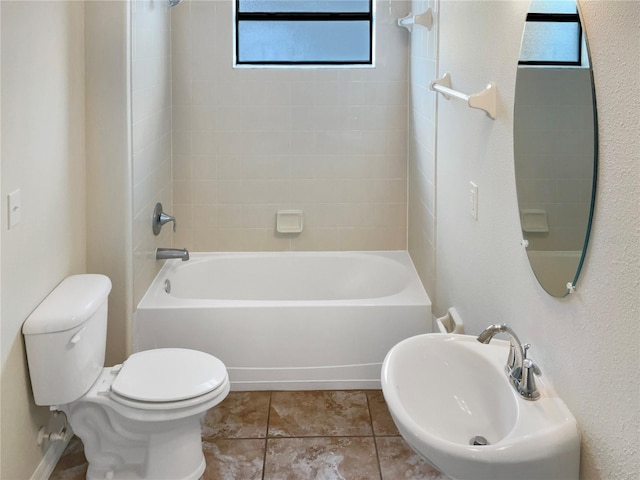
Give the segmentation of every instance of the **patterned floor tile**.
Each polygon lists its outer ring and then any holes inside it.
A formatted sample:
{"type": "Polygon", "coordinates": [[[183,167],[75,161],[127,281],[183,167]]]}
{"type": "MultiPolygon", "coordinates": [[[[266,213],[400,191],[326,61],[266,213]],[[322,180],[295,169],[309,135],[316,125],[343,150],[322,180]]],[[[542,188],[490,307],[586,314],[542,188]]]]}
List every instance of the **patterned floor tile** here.
{"type": "Polygon", "coordinates": [[[74,436],[67,446],[50,477],[49,480],[85,480],[88,466],[84,452],[84,448],[82,442],[78,437],[74,436]]]}
{"type": "Polygon", "coordinates": [[[321,436],[369,436],[373,435],[365,391],[296,391],[294,392],[272,392],[268,434],[269,437],[298,437],[321,436]]]}
{"type": "Polygon", "coordinates": [[[265,464],[264,480],[371,480],[380,479],[373,437],[324,437],[322,438],[271,438],[267,440],[267,454],[265,464]]]}
{"type": "Polygon", "coordinates": [[[376,437],[375,440],[377,448],[382,480],[445,480],[448,478],[419,457],[409,446],[402,437],[376,437]]]}
{"type": "Polygon", "coordinates": [[[377,390],[366,391],[368,397],[369,407],[371,414],[374,433],[375,435],[386,436],[396,436],[400,435],[396,427],[390,414],[382,392],[377,390]]]}
{"type": "MultiPolygon", "coordinates": [[[[444,476],[418,457],[399,435],[390,416],[381,391],[362,391],[237,392],[232,392],[223,403],[207,412],[203,424],[203,446],[207,467],[201,480],[263,480],[285,480],[446,480],[444,476]]],[[[82,480],[86,477],[87,465],[81,440],[74,436],[49,480],[82,480]]]]}
{"type": "Polygon", "coordinates": [[[203,448],[207,465],[201,480],[262,480],[266,440],[262,439],[214,439],[209,441],[203,441],[203,448]]]}
{"type": "Polygon", "coordinates": [[[267,422],[269,410],[270,392],[231,392],[223,402],[208,411],[203,421],[202,428],[203,439],[218,438],[265,438],[267,431],[267,422]]]}

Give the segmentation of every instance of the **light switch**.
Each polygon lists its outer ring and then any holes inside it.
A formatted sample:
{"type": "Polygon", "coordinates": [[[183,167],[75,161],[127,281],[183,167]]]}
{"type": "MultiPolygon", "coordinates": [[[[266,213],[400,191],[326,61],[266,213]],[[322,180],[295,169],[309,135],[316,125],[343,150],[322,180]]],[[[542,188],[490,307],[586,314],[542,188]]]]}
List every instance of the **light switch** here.
{"type": "Polygon", "coordinates": [[[16,190],[13,192],[9,193],[7,202],[8,208],[8,230],[16,226],[20,223],[21,219],[21,194],[20,190],[16,190]]]}

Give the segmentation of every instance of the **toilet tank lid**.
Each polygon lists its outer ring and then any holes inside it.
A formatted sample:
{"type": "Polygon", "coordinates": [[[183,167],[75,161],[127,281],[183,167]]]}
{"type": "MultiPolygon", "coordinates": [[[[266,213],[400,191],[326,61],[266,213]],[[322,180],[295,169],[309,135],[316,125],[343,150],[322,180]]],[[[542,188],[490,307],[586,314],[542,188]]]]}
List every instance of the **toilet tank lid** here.
{"type": "Polygon", "coordinates": [[[44,299],[25,321],[22,331],[24,335],[31,335],[66,331],[84,323],[106,300],[111,290],[112,285],[110,279],[104,275],[94,274],[81,274],[67,277],[44,299]]]}

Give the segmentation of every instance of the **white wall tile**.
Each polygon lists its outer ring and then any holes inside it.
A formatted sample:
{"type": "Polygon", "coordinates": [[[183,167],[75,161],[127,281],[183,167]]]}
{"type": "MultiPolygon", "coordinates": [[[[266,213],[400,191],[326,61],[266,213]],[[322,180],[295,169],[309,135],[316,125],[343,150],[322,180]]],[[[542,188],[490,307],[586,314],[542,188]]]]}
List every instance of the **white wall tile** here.
{"type": "MultiPolygon", "coordinates": [[[[171,29],[169,12],[165,5],[158,0],[148,2],[136,1],[132,13],[132,35],[136,41],[135,55],[132,60],[133,122],[133,213],[139,224],[135,231],[133,251],[134,290],[134,306],[138,303],[160,266],[153,254],[157,246],[171,246],[171,228],[164,228],[160,236],[154,236],[149,225],[153,207],[157,202],[161,202],[168,213],[172,213],[172,141],[175,150],[184,155],[178,157],[177,164],[180,168],[179,178],[190,178],[189,154],[190,144],[188,99],[183,98],[178,105],[171,108],[171,29]],[[172,133],[172,123],[176,126],[172,133]]],[[[179,44],[182,38],[176,35],[174,41],[179,44]]],[[[175,67],[183,66],[178,63],[175,67]]]]}
{"type": "MultiPolygon", "coordinates": [[[[434,187],[436,175],[435,154],[435,94],[427,88],[430,81],[436,78],[437,54],[436,46],[439,26],[436,20],[433,30],[415,29],[411,36],[410,72],[408,86],[410,96],[408,117],[408,171],[409,183],[408,248],[417,270],[424,285],[431,298],[435,298],[435,191],[434,187]]],[[[410,9],[416,13],[427,9],[427,2],[412,0],[410,9]]],[[[438,0],[429,4],[437,18],[438,0]]],[[[395,189],[401,188],[396,184],[395,189]]]]}
{"type": "MultiPolygon", "coordinates": [[[[173,106],[174,202],[182,207],[193,205],[194,227],[191,232],[194,248],[227,250],[312,248],[325,250],[339,248],[373,248],[406,248],[406,222],[389,221],[391,211],[398,217],[398,210],[404,208],[406,218],[407,36],[393,25],[388,2],[378,4],[378,61],[375,69],[232,69],[233,14],[231,0],[212,2],[185,0],[172,20],[173,91],[182,90],[173,106]],[[311,226],[298,237],[273,236],[275,212],[279,206],[304,209],[311,226]],[[200,215],[217,207],[215,221],[200,215]],[[367,192],[362,179],[373,179],[376,183],[367,192]],[[362,216],[366,210],[369,222],[374,228],[364,228],[362,216]],[[398,231],[391,235],[378,228],[384,225],[398,231]],[[191,165],[191,176],[184,171],[191,165]]],[[[408,10],[408,1],[393,2],[392,10],[408,10]]]]}

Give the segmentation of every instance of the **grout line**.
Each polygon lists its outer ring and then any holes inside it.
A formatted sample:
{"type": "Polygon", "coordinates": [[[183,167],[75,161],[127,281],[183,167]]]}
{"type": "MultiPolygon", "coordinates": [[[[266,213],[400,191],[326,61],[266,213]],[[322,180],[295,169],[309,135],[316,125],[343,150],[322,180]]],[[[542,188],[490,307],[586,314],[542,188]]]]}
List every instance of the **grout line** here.
{"type": "Polygon", "coordinates": [[[381,480],[382,480],[382,472],[379,453],[376,439],[374,427],[373,422],[373,416],[371,412],[370,400],[369,395],[365,392],[367,402],[367,406],[369,414],[372,433],[377,464],[379,476],[381,480]]]}
{"type": "Polygon", "coordinates": [[[315,435],[304,435],[276,436],[264,437],[258,436],[252,437],[248,437],[218,436],[203,438],[203,441],[220,440],[255,440],[278,439],[299,439],[322,438],[355,438],[353,437],[362,438],[396,438],[401,437],[401,435],[389,434],[374,435],[368,434],[354,434],[328,435],[319,434],[315,435]]]}
{"type": "Polygon", "coordinates": [[[369,420],[371,428],[372,436],[375,436],[373,417],[371,410],[370,401],[369,395],[365,392],[364,391],[367,405],[367,410],[369,414],[369,420]]]}
{"type": "Polygon", "coordinates": [[[295,439],[299,440],[310,439],[333,438],[375,438],[371,435],[363,435],[353,434],[351,435],[323,435],[301,436],[283,436],[269,437],[268,440],[291,439],[295,439]]]}
{"type": "Polygon", "coordinates": [[[265,476],[266,466],[267,453],[268,449],[269,427],[270,423],[270,415],[272,398],[273,392],[269,392],[269,400],[267,410],[267,418],[265,435],[264,446],[263,464],[262,469],[262,474],[261,479],[264,480],[265,476]]]}

